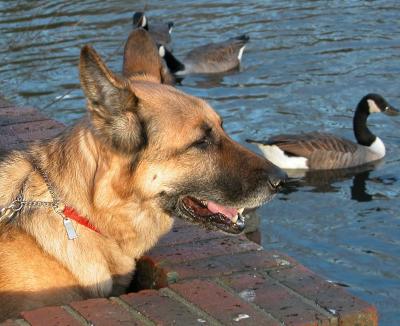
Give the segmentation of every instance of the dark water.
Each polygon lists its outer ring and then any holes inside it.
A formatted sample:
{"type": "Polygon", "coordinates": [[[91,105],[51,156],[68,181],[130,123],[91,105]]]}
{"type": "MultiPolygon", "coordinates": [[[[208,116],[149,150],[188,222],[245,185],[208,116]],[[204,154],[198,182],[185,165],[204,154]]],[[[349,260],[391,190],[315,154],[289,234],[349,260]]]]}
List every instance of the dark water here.
{"type": "MultiPolygon", "coordinates": [[[[351,121],[354,108],[361,97],[369,92],[381,93],[395,106],[400,107],[400,3],[396,1],[238,1],[208,1],[184,2],[170,1],[67,1],[0,1],[0,92],[15,103],[37,107],[50,116],[69,124],[81,116],[84,109],[84,101],[79,87],[77,65],[80,46],[90,42],[115,70],[119,72],[122,64],[122,45],[129,33],[132,11],[146,9],[151,19],[173,20],[176,27],[173,32],[173,47],[176,55],[182,55],[193,46],[234,36],[246,32],[251,36],[251,42],[245,52],[241,71],[220,76],[186,78],[180,87],[187,92],[207,99],[224,118],[224,125],[233,138],[243,144],[245,138],[263,138],[276,133],[324,130],[352,138],[351,121]]],[[[276,248],[291,255],[310,268],[331,280],[348,286],[349,291],[378,306],[382,325],[398,325],[400,318],[400,189],[399,185],[400,121],[379,115],[370,118],[370,126],[387,144],[387,157],[381,165],[370,170],[338,176],[326,175],[309,176],[291,183],[276,199],[259,210],[262,217],[262,243],[267,248],[276,248]]]]}

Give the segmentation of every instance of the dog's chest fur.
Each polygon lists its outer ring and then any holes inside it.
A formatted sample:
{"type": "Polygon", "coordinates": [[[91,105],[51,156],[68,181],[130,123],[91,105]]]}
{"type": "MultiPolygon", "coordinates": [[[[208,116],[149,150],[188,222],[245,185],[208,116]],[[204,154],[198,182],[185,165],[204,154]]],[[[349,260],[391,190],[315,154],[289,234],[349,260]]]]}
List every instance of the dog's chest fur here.
{"type": "MultiPolygon", "coordinates": [[[[21,297],[15,296],[14,302],[0,309],[0,315],[9,316],[8,311],[19,311],[36,308],[35,300],[25,301],[25,297],[22,293],[29,291],[44,297],[50,292],[53,300],[50,304],[60,304],[74,300],[92,297],[103,297],[122,294],[131,282],[136,260],[155,244],[161,235],[169,231],[172,225],[172,218],[147,204],[131,201],[124,204],[118,201],[112,204],[113,209],[93,209],[83,208],[87,201],[82,197],[82,211],[90,211],[92,221],[103,221],[98,225],[101,235],[84,226],[74,223],[79,238],[68,241],[61,217],[48,208],[41,207],[23,210],[6,229],[0,239],[1,243],[0,256],[0,291],[6,295],[8,288],[14,292],[21,292],[21,297]],[[29,259],[29,263],[22,262],[29,259]],[[41,275],[48,275],[43,279],[41,275]]],[[[43,201],[51,201],[52,199],[40,175],[32,171],[32,166],[24,157],[17,153],[6,162],[2,163],[0,174],[0,206],[5,206],[16,197],[28,175],[25,197],[43,201]]],[[[111,199],[104,198],[104,206],[110,206],[111,199]]],[[[40,298],[37,306],[41,306],[47,300],[40,298]]]]}

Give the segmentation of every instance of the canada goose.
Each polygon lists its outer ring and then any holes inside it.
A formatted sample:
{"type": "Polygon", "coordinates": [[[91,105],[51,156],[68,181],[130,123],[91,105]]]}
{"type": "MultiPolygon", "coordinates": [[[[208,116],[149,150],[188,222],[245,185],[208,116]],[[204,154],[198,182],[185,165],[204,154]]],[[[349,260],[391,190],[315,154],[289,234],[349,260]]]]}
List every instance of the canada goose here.
{"type": "Polygon", "coordinates": [[[360,165],[381,159],[385,156],[385,147],[381,139],[373,134],[367,127],[367,119],[370,113],[380,112],[390,115],[397,115],[399,111],[389,105],[387,101],[381,96],[377,94],[368,94],[362,98],[357,107],[355,113],[353,120],[353,127],[355,136],[357,143],[351,141],[331,134],[317,132],[305,133],[297,135],[278,135],[270,138],[266,141],[247,140],[248,142],[257,144],[267,159],[276,165],[283,169],[311,169],[309,170],[348,168],[360,165]]]}
{"type": "Polygon", "coordinates": [[[186,55],[182,62],[177,59],[169,50],[162,46],[159,47],[160,56],[164,58],[168,67],[173,74],[180,75],[193,74],[198,73],[202,74],[219,73],[231,70],[239,66],[245,46],[249,39],[248,35],[241,35],[241,36],[229,39],[223,42],[215,43],[211,43],[201,46],[195,48],[188,53],[186,55]]]}
{"type": "Polygon", "coordinates": [[[134,28],[141,27],[148,31],[153,38],[157,44],[166,45],[170,43],[171,39],[170,35],[172,31],[174,24],[173,22],[163,23],[151,23],[149,26],[148,19],[143,12],[135,12],[133,16],[133,24],[134,28]]]}
{"type": "Polygon", "coordinates": [[[146,30],[142,28],[137,28],[131,32],[127,40],[124,48],[123,63],[122,69],[123,71],[123,76],[128,77],[140,75],[145,75],[155,77],[158,82],[165,84],[174,84],[175,80],[174,76],[169,71],[165,64],[164,60],[161,59],[158,52],[158,48],[154,40],[146,30]]]}

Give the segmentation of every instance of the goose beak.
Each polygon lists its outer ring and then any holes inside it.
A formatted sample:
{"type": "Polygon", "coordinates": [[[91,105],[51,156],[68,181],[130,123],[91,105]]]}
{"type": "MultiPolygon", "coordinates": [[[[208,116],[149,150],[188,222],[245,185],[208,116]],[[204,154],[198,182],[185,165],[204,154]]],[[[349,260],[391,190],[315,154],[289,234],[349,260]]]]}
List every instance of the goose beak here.
{"type": "Polygon", "coordinates": [[[391,106],[387,106],[383,112],[384,113],[389,116],[396,116],[400,114],[399,110],[398,110],[391,106]]]}

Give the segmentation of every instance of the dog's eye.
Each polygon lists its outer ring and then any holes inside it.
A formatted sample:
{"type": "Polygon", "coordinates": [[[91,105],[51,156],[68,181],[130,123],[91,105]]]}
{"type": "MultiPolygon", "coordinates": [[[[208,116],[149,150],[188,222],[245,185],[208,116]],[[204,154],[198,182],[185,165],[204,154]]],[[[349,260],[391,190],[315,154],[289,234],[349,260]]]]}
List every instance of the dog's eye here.
{"type": "Polygon", "coordinates": [[[200,149],[206,149],[212,143],[210,138],[206,136],[198,140],[193,143],[193,146],[200,149]]]}

